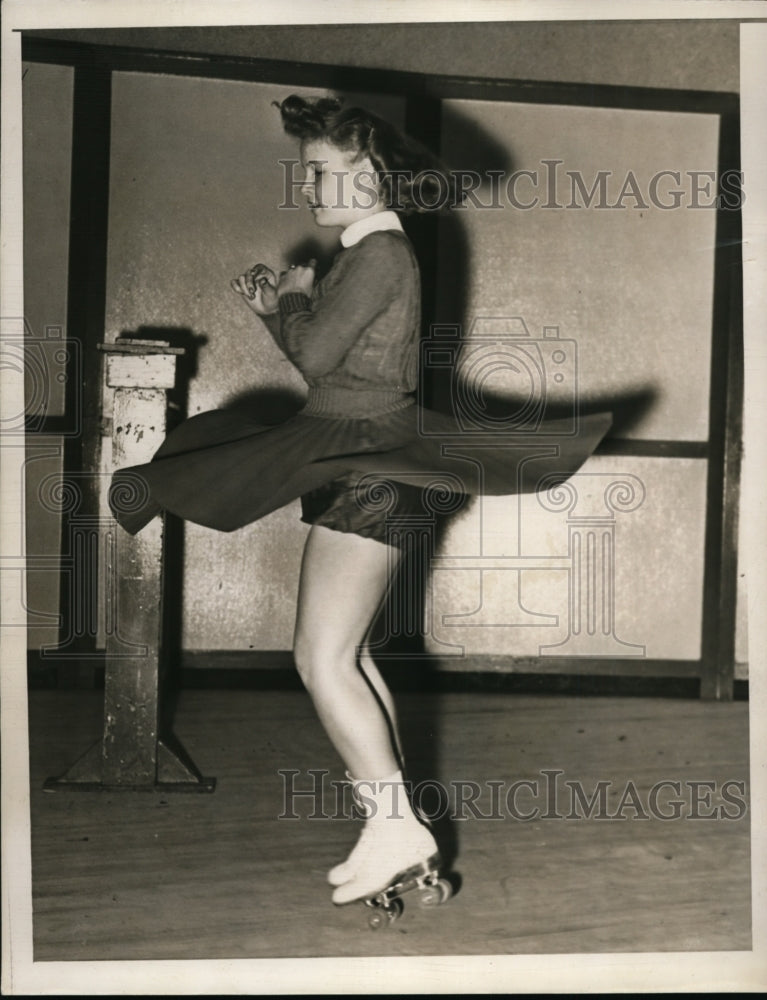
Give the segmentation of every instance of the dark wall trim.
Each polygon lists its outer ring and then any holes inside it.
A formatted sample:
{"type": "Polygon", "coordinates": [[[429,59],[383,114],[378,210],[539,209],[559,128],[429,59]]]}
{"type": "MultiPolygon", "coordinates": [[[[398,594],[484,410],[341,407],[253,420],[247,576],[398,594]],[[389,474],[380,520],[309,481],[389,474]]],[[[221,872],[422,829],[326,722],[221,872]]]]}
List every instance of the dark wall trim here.
{"type": "MultiPolygon", "coordinates": [[[[485,657],[477,656],[466,662],[461,670],[440,669],[439,662],[402,660],[387,661],[380,666],[394,693],[405,692],[429,693],[436,692],[541,694],[574,695],[578,696],[649,697],[694,699],[699,697],[700,681],[696,660],[690,673],[686,671],[689,661],[679,661],[679,671],[672,661],[655,661],[658,665],[668,662],[668,671],[638,676],[615,672],[593,673],[539,673],[537,661],[512,661],[514,668],[506,670],[485,662],[485,657]]],[[[304,690],[290,653],[276,651],[216,651],[209,653],[189,651],[183,653],[175,674],[179,689],[230,690],[304,690]]],[[[33,650],[28,656],[28,682],[31,690],[68,687],[62,680],[62,671],[68,667],[43,661],[33,650]]],[[[749,696],[748,680],[735,680],[733,699],[747,701],[749,696]]],[[[103,664],[95,669],[95,687],[103,687],[103,664]]]]}
{"type": "MultiPolygon", "coordinates": [[[[717,214],[709,412],[709,443],[703,597],[702,674],[701,697],[732,699],[737,593],[737,525],[743,393],[742,279],[741,243],[742,229],[740,212],[719,210],[717,214]]],[[[720,120],[718,170],[740,170],[740,123],[737,114],[724,114],[720,120]]]]}
{"type": "Polygon", "coordinates": [[[22,56],[24,60],[70,65],[103,66],[113,70],[210,77],[333,89],[366,90],[439,100],[453,98],[570,104],[588,106],[705,113],[737,112],[739,99],[737,94],[713,91],[696,91],[475,77],[435,76],[403,71],[329,65],[212,54],[165,51],[118,46],[93,46],[82,43],[48,38],[26,30],[22,36],[22,56]]]}
{"type": "MultiPolygon", "coordinates": [[[[410,665],[412,669],[419,671],[502,673],[560,673],[574,676],[585,675],[687,678],[699,676],[699,661],[663,659],[599,657],[520,657],[483,654],[448,657],[419,655],[415,660],[407,656],[387,658],[381,661],[381,668],[385,670],[391,665],[410,665]]],[[[178,665],[184,669],[294,669],[293,655],[290,651],[223,650],[203,651],[185,650],[180,652],[178,665]]]]}
{"type": "Polygon", "coordinates": [[[664,440],[608,438],[599,445],[599,454],[641,457],[666,458],[707,459],[709,452],[708,441],[674,441],[664,440]]]}
{"type": "MultiPolygon", "coordinates": [[[[60,601],[63,629],[60,639],[62,652],[94,654],[98,618],[93,603],[94,581],[98,579],[97,552],[93,543],[93,533],[83,529],[88,521],[95,522],[99,509],[98,454],[101,405],[101,361],[96,346],[103,339],[106,307],[106,273],[108,229],[111,109],[111,72],[105,65],[76,64],[74,77],[68,278],[67,339],[78,343],[79,351],[71,353],[65,393],[65,414],[80,413],[82,422],[80,432],[64,438],[64,474],[80,473],[72,483],[73,494],[79,497],[79,503],[62,517],[62,555],[78,553],[73,574],[62,574],[60,601]]],[[[44,422],[42,432],[49,430],[49,421],[44,422]]],[[[59,423],[51,420],[51,430],[59,423]]]]}

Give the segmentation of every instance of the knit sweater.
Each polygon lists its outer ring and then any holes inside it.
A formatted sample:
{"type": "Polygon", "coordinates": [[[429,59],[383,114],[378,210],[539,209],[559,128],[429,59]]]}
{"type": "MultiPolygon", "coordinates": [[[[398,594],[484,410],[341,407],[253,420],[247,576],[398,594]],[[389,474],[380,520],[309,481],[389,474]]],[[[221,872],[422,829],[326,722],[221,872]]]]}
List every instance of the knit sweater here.
{"type": "Polygon", "coordinates": [[[279,298],[279,325],[269,316],[268,327],[278,345],[299,370],[311,389],[334,388],[411,393],[416,389],[418,340],[420,331],[420,281],[417,263],[410,243],[404,233],[394,230],[370,232],[354,245],[340,251],[327,275],[314,286],[311,297],[298,293],[284,293],[279,298]]]}

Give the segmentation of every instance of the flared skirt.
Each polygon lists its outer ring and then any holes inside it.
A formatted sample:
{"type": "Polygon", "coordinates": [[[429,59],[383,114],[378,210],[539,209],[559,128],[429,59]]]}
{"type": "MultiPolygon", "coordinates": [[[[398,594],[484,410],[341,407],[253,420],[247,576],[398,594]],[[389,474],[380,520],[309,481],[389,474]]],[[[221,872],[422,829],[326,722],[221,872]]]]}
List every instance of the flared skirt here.
{"type": "Polygon", "coordinates": [[[541,422],[532,428],[467,426],[456,419],[413,404],[375,417],[327,416],[302,411],[277,426],[260,424],[235,410],[215,410],[192,417],[172,431],[149,463],[116,471],[110,491],[110,506],[120,525],[134,534],[162,509],[218,531],[233,531],[338,478],[353,473],[358,477],[361,502],[380,505],[389,502],[385,483],[403,483],[418,487],[438,503],[448,495],[479,494],[497,495],[527,493],[549,488],[574,474],[597,447],[611,425],[610,412],[541,422]]]}

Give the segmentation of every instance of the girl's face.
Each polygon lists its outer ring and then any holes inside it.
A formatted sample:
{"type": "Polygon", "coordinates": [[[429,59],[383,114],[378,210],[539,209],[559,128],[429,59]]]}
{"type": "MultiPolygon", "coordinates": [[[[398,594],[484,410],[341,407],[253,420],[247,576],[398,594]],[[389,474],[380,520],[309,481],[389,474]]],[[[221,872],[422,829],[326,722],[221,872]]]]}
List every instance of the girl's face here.
{"type": "Polygon", "coordinates": [[[376,182],[375,171],[368,157],[356,158],[354,151],[344,151],[323,140],[308,140],[301,144],[301,158],[305,171],[305,179],[300,190],[307,199],[317,225],[324,227],[345,227],[362,218],[381,211],[385,209],[376,182]]]}

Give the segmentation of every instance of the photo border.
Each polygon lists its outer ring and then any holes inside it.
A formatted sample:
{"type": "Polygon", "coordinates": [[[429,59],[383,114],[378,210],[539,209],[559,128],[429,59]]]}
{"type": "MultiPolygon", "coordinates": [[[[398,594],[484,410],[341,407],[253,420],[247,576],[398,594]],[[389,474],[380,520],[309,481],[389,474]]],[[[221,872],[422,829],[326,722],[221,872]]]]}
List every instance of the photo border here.
{"type": "MultiPolygon", "coordinates": [[[[767,72],[763,54],[767,49],[767,23],[741,24],[741,111],[744,184],[743,229],[745,377],[745,443],[742,511],[750,542],[744,555],[748,580],[751,783],[753,951],[745,952],[540,955],[435,956],[412,958],[355,958],[93,962],[33,962],[25,630],[16,581],[2,580],[1,682],[3,791],[2,830],[3,993],[13,994],[229,994],[278,993],[575,992],[688,990],[755,991],[767,986],[765,958],[765,867],[767,863],[764,750],[765,656],[767,637],[764,557],[767,552],[766,488],[767,436],[765,321],[767,314],[765,224],[767,217],[767,72]]],[[[105,2],[101,0],[8,0],[3,4],[2,125],[2,317],[23,316],[20,29],[247,24],[348,24],[336,2],[292,2],[287,23],[284,4],[228,0],[217,2],[105,2]]],[[[511,10],[491,1],[466,4],[445,0],[439,4],[355,3],[352,23],[513,20],[719,20],[765,19],[767,6],[764,2],[690,2],[670,0],[640,3],[519,3],[511,10]]],[[[4,448],[0,513],[3,534],[24,532],[24,511],[19,509],[24,448],[4,448]]],[[[23,412],[23,377],[2,370],[2,413],[23,412]]]]}

